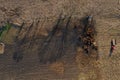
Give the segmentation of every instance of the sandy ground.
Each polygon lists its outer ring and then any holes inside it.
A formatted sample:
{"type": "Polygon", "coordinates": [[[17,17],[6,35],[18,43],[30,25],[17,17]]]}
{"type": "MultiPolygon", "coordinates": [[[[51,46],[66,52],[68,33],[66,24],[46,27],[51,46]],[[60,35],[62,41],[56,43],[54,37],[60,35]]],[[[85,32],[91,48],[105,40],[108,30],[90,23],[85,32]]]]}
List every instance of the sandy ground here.
{"type": "MultiPolygon", "coordinates": [[[[14,47],[13,45],[12,45],[14,41],[10,38],[10,41],[8,35],[5,39],[6,45],[6,51],[4,55],[0,55],[0,80],[119,80],[120,78],[120,45],[120,1],[118,0],[64,0],[8,0],[0,0],[0,20],[1,24],[0,25],[2,25],[8,20],[13,23],[17,25],[21,25],[24,21],[25,25],[20,34],[19,37],[21,40],[25,35],[25,34],[32,23],[33,22],[34,22],[33,26],[30,31],[26,38],[30,39],[35,38],[35,42],[33,39],[33,45],[32,49],[27,47],[25,47],[24,56],[23,60],[19,63],[15,63],[12,59],[13,52],[15,48],[14,47]],[[48,35],[48,33],[56,23],[60,13],[62,13],[62,18],[66,18],[64,17],[67,16],[67,18],[71,15],[73,16],[72,17],[70,25],[70,32],[69,36],[73,36],[72,28],[75,24],[78,25],[80,19],[85,16],[89,15],[93,15],[95,20],[96,20],[96,24],[95,24],[97,31],[97,41],[99,48],[99,52],[98,52],[100,56],[99,60],[97,61],[93,58],[87,56],[83,54],[83,52],[79,49],[75,50],[75,45],[71,43],[72,37],[68,38],[65,55],[59,60],[57,62],[50,64],[43,65],[39,63],[38,54],[38,46],[40,50],[40,48],[43,40],[41,39],[36,39],[37,38],[39,37],[48,35]],[[110,42],[112,38],[116,38],[117,39],[117,43],[116,48],[112,56],[113,57],[108,57],[110,46],[110,42]]],[[[57,47],[60,43],[57,42],[61,39],[58,38],[60,37],[54,37],[49,47],[52,49],[50,52],[56,53],[57,49],[57,47]]],[[[16,34],[12,31],[8,34],[13,37],[13,39],[16,34]]],[[[61,24],[61,27],[65,25],[66,21],[61,24]]]]}

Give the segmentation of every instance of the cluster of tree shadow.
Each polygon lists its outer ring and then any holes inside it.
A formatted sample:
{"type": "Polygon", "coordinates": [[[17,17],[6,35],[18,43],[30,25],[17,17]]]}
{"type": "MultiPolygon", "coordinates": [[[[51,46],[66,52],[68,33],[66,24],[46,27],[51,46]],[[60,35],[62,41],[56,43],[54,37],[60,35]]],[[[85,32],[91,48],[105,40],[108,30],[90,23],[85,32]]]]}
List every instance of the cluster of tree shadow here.
{"type": "MultiPolygon", "coordinates": [[[[53,62],[59,59],[64,55],[65,55],[66,48],[65,47],[67,40],[68,39],[66,39],[69,34],[68,33],[68,28],[69,28],[72,16],[71,14],[68,18],[67,16],[67,19],[66,23],[63,27],[62,25],[63,29],[62,27],[61,32],[62,33],[60,37],[60,44],[56,47],[59,47],[57,52],[54,52],[54,54],[51,54],[49,51],[47,54],[48,49],[50,45],[50,43],[55,36],[56,33],[57,35],[57,31],[61,28],[61,24],[63,24],[63,23],[66,18],[66,17],[64,18],[62,18],[62,12],[59,16],[58,20],[57,21],[56,25],[54,25],[52,29],[46,37],[43,43],[42,42],[42,46],[38,48],[38,56],[41,63],[53,62]],[[46,57],[47,55],[48,54],[51,56],[46,57]]],[[[23,50],[19,47],[22,45],[26,43],[27,36],[31,30],[33,26],[34,22],[30,25],[30,26],[25,35],[23,39],[22,40],[18,40],[19,34],[20,32],[21,34],[21,31],[24,25],[24,22],[20,27],[20,28],[18,32],[18,37],[17,35],[15,40],[16,42],[15,51],[13,55],[13,59],[18,62],[21,60],[22,60],[23,56],[23,50]]],[[[79,36],[84,35],[85,35],[84,33],[86,29],[85,30],[85,26],[87,26],[88,22],[88,17],[85,17],[80,20],[81,24],[82,25],[78,26],[74,25],[73,31],[74,33],[73,35],[75,36],[73,41],[76,46],[74,47],[81,47],[81,49],[84,45],[83,42],[79,37],[79,36]]],[[[32,40],[33,42],[32,38],[29,42],[30,43],[29,46],[33,45],[32,44],[32,40]]],[[[38,20],[37,25],[39,22],[38,20]]],[[[52,48],[53,50],[55,49],[53,48],[52,48]]],[[[34,34],[33,37],[34,39],[34,34]]]]}

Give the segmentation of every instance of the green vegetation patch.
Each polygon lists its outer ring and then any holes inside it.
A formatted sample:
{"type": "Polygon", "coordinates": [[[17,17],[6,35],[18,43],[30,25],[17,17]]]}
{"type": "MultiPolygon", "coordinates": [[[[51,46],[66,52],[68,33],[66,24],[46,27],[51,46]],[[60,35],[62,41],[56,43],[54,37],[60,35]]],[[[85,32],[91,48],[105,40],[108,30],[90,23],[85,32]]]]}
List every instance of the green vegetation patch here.
{"type": "Polygon", "coordinates": [[[9,44],[13,43],[14,39],[14,38],[16,34],[17,29],[12,26],[13,25],[9,23],[5,23],[7,24],[1,28],[0,33],[0,41],[4,42],[8,44],[9,44]]]}

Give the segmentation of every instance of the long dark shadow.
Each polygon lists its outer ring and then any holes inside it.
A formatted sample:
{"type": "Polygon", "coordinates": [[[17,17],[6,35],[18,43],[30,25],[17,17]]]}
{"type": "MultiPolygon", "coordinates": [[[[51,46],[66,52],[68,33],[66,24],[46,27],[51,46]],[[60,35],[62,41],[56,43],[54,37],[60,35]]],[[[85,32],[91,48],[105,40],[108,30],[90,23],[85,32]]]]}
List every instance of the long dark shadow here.
{"type": "Polygon", "coordinates": [[[62,16],[62,12],[59,16],[58,20],[56,24],[53,28],[51,32],[50,30],[50,32],[46,38],[42,45],[43,46],[38,49],[39,51],[38,55],[39,57],[40,62],[44,63],[45,62],[47,61],[45,59],[44,61],[44,56],[46,53],[47,49],[49,45],[49,44],[54,36],[57,30],[60,26],[59,27],[61,20],[64,20],[60,17],[62,16]]]}
{"type": "Polygon", "coordinates": [[[33,26],[34,22],[34,20],[29,27],[23,38],[20,42],[21,45],[26,43],[27,36],[28,36],[33,26]]]}
{"type": "Polygon", "coordinates": [[[67,38],[68,33],[68,29],[71,19],[72,15],[70,15],[67,22],[65,27],[62,32],[61,40],[61,44],[58,46],[60,46],[59,49],[58,53],[59,52],[57,55],[57,58],[59,58],[65,54],[65,49],[67,38]]]}

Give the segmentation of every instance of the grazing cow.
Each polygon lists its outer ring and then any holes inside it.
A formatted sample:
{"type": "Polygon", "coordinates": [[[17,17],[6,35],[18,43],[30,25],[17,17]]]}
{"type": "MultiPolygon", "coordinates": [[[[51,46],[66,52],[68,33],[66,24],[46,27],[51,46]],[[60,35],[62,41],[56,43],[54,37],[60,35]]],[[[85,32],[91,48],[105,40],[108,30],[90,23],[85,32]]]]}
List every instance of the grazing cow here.
{"type": "Polygon", "coordinates": [[[92,43],[92,48],[96,50],[98,50],[98,47],[95,41],[92,43]]]}
{"type": "Polygon", "coordinates": [[[111,42],[111,46],[109,55],[110,57],[115,49],[116,41],[116,40],[117,39],[112,39],[111,42]]]}
{"type": "Polygon", "coordinates": [[[83,48],[86,54],[90,53],[89,52],[88,46],[86,45],[84,45],[83,48]]]}

